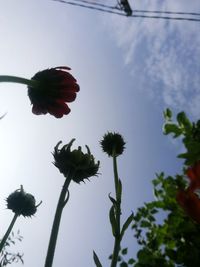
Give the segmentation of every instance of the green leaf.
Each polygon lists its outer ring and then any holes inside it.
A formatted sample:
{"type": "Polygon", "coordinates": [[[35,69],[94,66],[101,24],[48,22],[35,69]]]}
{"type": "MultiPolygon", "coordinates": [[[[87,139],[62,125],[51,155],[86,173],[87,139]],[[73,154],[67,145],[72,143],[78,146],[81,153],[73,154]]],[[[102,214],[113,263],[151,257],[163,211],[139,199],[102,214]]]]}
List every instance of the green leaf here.
{"type": "Polygon", "coordinates": [[[126,255],[128,252],[128,248],[125,248],[121,250],[122,255],[126,255]]]}
{"type": "Polygon", "coordinates": [[[128,267],[128,264],[126,262],[122,262],[120,265],[120,267],[128,267]]]}
{"type": "Polygon", "coordinates": [[[95,252],[94,250],[93,252],[93,257],[96,267],[102,267],[102,264],[101,264],[99,259],[96,253],[95,252]]]}
{"type": "Polygon", "coordinates": [[[172,111],[168,108],[163,112],[165,120],[170,121],[172,117],[172,111]]]}
{"type": "Polygon", "coordinates": [[[114,205],[116,206],[117,202],[114,198],[110,196],[111,192],[108,196],[110,200],[113,204],[114,205]]]}
{"type": "Polygon", "coordinates": [[[182,130],[183,129],[178,128],[180,127],[175,124],[171,123],[167,123],[164,125],[163,132],[166,136],[167,135],[171,133],[175,135],[173,137],[175,138],[179,136],[183,133],[182,130]]]}
{"type": "Polygon", "coordinates": [[[124,234],[127,229],[133,220],[134,218],[133,212],[127,219],[123,225],[121,232],[121,241],[122,239],[124,234]]]}
{"type": "Polygon", "coordinates": [[[192,124],[188,118],[187,117],[185,113],[186,112],[181,112],[177,114],[177,120],[180,126],[184,126],[185,130],[189,131],[190,130],[192,129],[192,124]]]}
{"type": "Polygon", "coordinates": [[[133,265],[135,262],[136,261],[132,258],[128,260],[128,264],[130,265],[133,265]]]}
{"type": "Polygon", "coordinates": [[[152,257],[152,253],[146,249],[144,248],[145,249],[141,250],[137,253],[138,260],[139,258],[140,263],[144,264],[148,264],[150,260],[152,257]]]}
{"type": "Polygon", "coordinates": [[[111,223],[113,236],[115,237],[117,232],[117,224],[115,216],[115,211],[114,206],[112,206],[109,213],[110,223],[111,223]]]}
{"type": "Polygon", "coordinates": [[[147,228],[151,227],[151,223],[147,221],[143,220],[141,222],[141,227],[143,228],[147,228]]]}

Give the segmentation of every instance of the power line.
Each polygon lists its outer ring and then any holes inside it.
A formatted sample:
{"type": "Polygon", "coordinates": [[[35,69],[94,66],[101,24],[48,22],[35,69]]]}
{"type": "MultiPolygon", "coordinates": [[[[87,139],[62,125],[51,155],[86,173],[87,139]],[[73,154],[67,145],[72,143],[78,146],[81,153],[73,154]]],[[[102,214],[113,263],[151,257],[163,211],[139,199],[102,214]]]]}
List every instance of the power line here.
{"type": "MultiPolygon", "coordinates": [[[[137,10],[132,10],[132,14],[127,17],[136,18],[148,18],[155,19],[176,20],[180,20],[191,21],[200,22],[200,13],[192,12],[183,12],[163,11],[157,11],[137,10]],[[165,16],[155,15],[157,14],[178,15],[183,15],[194,16],[192,17],[181,17],[177,16],[175,17],[169,16],[165,16]],[[148,13],[153,15],[144,15],[148,13]],[[143,14],[137,14],[139,13],[145,13],[143,14]]],[[[65,0],[51,0],[58,2],[70,5],[77,6],[94,10],[109,13],[124,16],[128,16],[120,9],[118,7],[103,5],[105,4],[93,3],[92,3],[86,0],[73,0],[77,2],[73,2],[65,0]]]]}
{"type": "Polygon", "coordinates": [[[116,7],[114,6],[107,5],[100,3],[93,2],[85,0],[73,0],[73,1],[85,3],[91,5],[102,7],[113,9],[116,9],[116,7]]]}
{"type": "MultiPolygon", "coordinates": [[[[200,13],[194,12],[181,12],[167,11],[163,11],[147,10],[149,11],[145,10],[140,10],[134,9],[136,10],[131,10],[135,13],[151,13],[168,14],[181,15],[185,15],[198,16],[200,20],[200,13]]],[[[73,0],[73,1],[86,3],[91,5],[103,7],[110,9],[118,9],[118,10],[120,9],[116,6],[112,6],[99,3],[93,2],[93,3],[89,1],[85,0],[73,0]]]]}
{"type": "MultiPolygon", "coordinates": [[[[105,12],[119,15],[126,16],[124,13],[120,12],[116,12],[108,9],[104,9],[100,7],[96,7],[92,6],[92,3],[91,6],[86,5],[73,2],[62,0],[51,0],[54,1],[62,3],[71,5],[76,6],[82,7],[95,10],[105,12]]],[[[115,8],[111,7],[114,9],[117,9],[115,8]]],[[[84,1],[79,1],[82,2],[84,1]]]]}
{"type": "Polygon", "coordinates": [[[171,14],[182,15],[186,15],[199,16],[200,18],[200,13],[190,12],[181,12],[165,11],[152,11],[148,10],[150,11],[144,10],[133,10],[133,12],[137,12],[150,13],[156,13],[171,14]]]}

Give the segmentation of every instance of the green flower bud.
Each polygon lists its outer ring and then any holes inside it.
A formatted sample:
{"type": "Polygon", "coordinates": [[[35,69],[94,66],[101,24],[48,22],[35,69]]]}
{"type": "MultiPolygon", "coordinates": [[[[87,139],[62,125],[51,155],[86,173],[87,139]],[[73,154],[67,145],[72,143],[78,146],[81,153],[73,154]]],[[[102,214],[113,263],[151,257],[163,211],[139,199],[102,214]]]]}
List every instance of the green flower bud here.
{"type": "Polygon", "coordinates": [[[30,217],[36,213],[38,205],[36,207],[36,202],[34,196],[31,194],[25,192],[23,188],[23,186],[21,186],[21,188],[17,190],[10,194],[6,200],[7,204],[7,208],[12,210],[15,213],[19,215],[23,215],[25,217],[30,217]]]}
{"type": "Polygon", "coordinates": [[[101,139],[100,144],[104,152],[108,154],[108,156],[118,156],[122,154],[125,148],[125,143],[123,138],[120,134],[113,132],[115,133],[108,132],[108,133],[104,135],[102,141],[101,139]]]}
{"type": "Polygon", "coordinates": [[[71,142],[65,145],[60,149],[58,148],[59,146],[62,142],[61,141],[55,146],[53,154],[55,161],[53,163],[66,178],[67,178],[69,174],[72,175],[72,180],[77,183],[79,183],[85,179],[90,178],[88,177],[96,176],[98,171],[100,162],[95,163],[95,160],[88,147],[86,145],[87,153],[84,154],[80,146],[76,149],[71,151],[71,147],[75,139],[72,139],[71,142]]]}

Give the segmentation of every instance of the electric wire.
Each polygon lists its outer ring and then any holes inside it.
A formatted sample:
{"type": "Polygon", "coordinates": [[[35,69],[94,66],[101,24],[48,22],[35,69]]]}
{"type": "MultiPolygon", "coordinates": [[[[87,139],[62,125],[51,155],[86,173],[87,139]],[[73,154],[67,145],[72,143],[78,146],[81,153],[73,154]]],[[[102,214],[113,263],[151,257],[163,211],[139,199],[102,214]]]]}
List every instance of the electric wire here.
{"type": "MultiPolygon", "coordinates": [[[[183,12],[163,11],[156,11],[138,10],[132,10],[133,14],[129,16],[128,17],[137,18],[149,18],[156,19],[175,20],[180,20],[191,21],[200,22],[200,13],[190,12],[183,12]],[[195,16],[199,16],[199,18],[193,17],[181,17],[175,16],[177,17],[167,16],[152,15],[138,14],[139,13],[143,13],[166,14],[171,15],[169,14],[176,15],[184,15],[195,16]]],[[[106,5],[97,3],[92,3],[86,0],[74,0],[77,2],[73,2],[65,0],[51,0],[58,2],[70,5],[77,6],[94,10],[109,13],[124,16],[128,16],[123,12],[118,12],[113,10],[122,10],[116,7],[106,5]]]]}

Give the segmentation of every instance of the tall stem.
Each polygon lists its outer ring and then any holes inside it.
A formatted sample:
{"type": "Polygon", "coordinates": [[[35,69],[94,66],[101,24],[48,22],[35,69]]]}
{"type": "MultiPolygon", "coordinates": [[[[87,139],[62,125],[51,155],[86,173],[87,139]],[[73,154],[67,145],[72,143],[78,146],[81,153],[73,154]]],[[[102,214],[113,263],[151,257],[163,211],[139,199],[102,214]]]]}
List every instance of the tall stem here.
{"type": "Polygon", "coordinates": [[[0,82],[9,82],[16,83],[25,84],[29,86],[33,86],[33,87],[38,85],[39,82],[35,80],[22,78],[22,77],[13,76],[5,75],[0,75],[0,82]]]}
{"type": "Polygon", "coordinates": [[[8,237],[9,237],[11,231],[15,223],[18,216],[19,215],[15,213],[13,218],[4,236],[0,243],[0,252],[1,252],[6,242],[8,237]]]}
{"type": "Polygon", "coordinates": [[[113,252],[112,256],[111,267],[115,267],[117,266],[117,262],[120,249],[121,235],[120,237],[121,229],[120,223],[121,209],[121,197],[118,193],[119,187],[119,180],[117,168],[117,158],[115,154],[113,156],[113,164],[114,178],[115,184],[116,202],[116,207],[115,211],[117,226],[117,230],[115,236],[115,240],[113,252]]]}
{"type": "Polygon", "coordinates": [[[118,184],[119,180],[117,166],[117,158],[114,153],[113,158],[113,164],[114,178],[115,186],[116,200],[117,198],[118,184]]]}
{"type": "Polygon", "coordinates": [[[68,190],[69,185],[71,181],[71,179],[68,174],[68,176],[65,180],[65,182],[61,191],[60,196],[58,202],[56,211],[52,228],[51,233],[48,249],[46,257],[45,266],[46,267],[51,267],[53,263],[53,261],[56,245],[59,228],[61,219],[62,212],[64,207],[66,203],[66,194],[68,190]]]}

